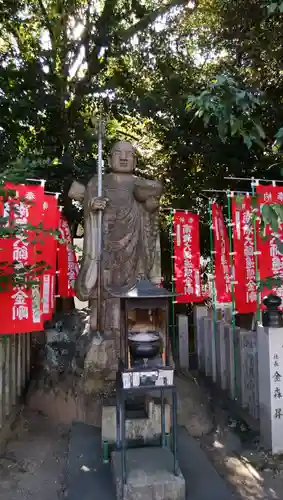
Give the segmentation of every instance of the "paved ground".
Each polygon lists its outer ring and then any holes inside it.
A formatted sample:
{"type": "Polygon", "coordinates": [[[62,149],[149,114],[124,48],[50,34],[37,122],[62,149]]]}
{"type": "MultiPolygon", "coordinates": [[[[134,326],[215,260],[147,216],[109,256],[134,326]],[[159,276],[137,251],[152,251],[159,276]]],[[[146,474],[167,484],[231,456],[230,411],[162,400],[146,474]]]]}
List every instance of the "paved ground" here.
{"type": "MultiPolygon", "coordinates": [[[[281,466],[283,460],[274,461],[248,442],[244,443],[231,427],[228,421],[227,414],[220,406],[217,400],[212,406],[209,394],[192,379],[178,379],[179,405],[178,418],[179,424],[184,427],[179,430],[179,460],[188,484],[188,500],[228,500],[232,498],[246,500],[283,500],[283,474],[281,466]],[[226,492],[220,495],[219,488],[226,492]],[[189,437],[188,432],[196,438],[189,437]]],[[[74,447],[74,433],[70,442],[70,429],[66,426],[59,426],[52,423],[43,415],[26,409],[14,426],[11,440],[0,456],[0,500],[61,500],[66,497],[66,486],[72,484],[72,496],[67,500],[104,500],[98,488],[107,485],[106,499],[112,500],[114,492],[109,469],[103,466],[99,457],[94,451],[99,449],[99,433],[92,429],[93,435],[92,439],[85,437],[86,452],[79,453],[79,443],[74,447]],[[96,476],[100,482],[88,497],[83,495],[96,476]],[[84,453],[92,456],[93,464],[88,467],[85,463],[84,453]],[[70,461],[67,467],[67,460],[70,443],[70,461]],[[72,471],[67,476],[67,468],[72,471]],[[82,463],[78,461],[80,454],[82,463]],[[75,487],[75,480],[79,486],[75,487]]],[[[82,439],[77,433],[78,442],[82,439]]]]}
{"type": "MultiPolygon", "coordinates": [[[[67,496],[68,500],[93,500],[93,492],[97,495],[96,499],[103,500],[115,500],[115,493],[112,481],[110,466],[102,465],[100,450],[101,439],[99,430],[84,424],[75,424],[72,429],[71,436],[67,478],[67,496]]],[[[180,428],[178,435],[178,450],[179,464],[187,483],[187,500],[232,500],[236,498],[225,482],[217,473],[194,438],[190,437],[184,428],[180,428]]]]}
{"type": "Polygon", "coordinates": [[[274,458],[262,450],[259,443],[259,437],[256,432],[249,430],[243,421],[236,420],[231,413],[231,407],[224,393],[213,392],[213,394],[202,384],[198,386],[198,382],[191,377],[181,379],[184,392],[190,391],[193,386],[199,388],[194,390],[200,394],[201,399],[207,402],[203,411],[212,416],[212,431],[199,437],[201,447],[217,471],[237,494],[242,500],[283,500],[283,457],[274,458]]]}
{"type": "Polygon", "coordinates": [[[68,448],[69,436],[69,429],[52,425],[43,415],[25,410],[13,427],[13,435],[7,446],[5,451],[0,455],[0,500],[54,500],[63,498],[64,494],[65,480],[65,471],[68,448]]]}

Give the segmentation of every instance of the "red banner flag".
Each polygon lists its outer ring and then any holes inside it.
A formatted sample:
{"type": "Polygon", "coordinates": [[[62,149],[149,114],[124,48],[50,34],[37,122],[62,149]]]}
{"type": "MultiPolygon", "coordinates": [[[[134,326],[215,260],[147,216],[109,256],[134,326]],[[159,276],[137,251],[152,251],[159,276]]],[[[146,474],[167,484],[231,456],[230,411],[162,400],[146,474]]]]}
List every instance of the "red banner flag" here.
{"type": "Polygon", "coordinates": [[[200,249],[199,226],[199,215],[177,211],[174,214],[173,224],[174,230],[174,258],[175,286],[176,293],[181,294],[175,298],[178,303],[182,303],[199,302],[203,300],[201,287],[200,272],[200,249]]]}
{"type": "Polygon", "coordinates": [[[74,289],[75,283],[78,273],[79,267],[77,261],[76,255],[72,243],[72,239],[70,230],[66,217],[61,216],[59,224],[59,229],[62,239],[67,242],[59,244],[58,251],[58,267],[59,271],[58,280],[58,292],[61,297],[73,297],[75,294],[74,289]]]}
{"type": "MultiPolygon", "coordinates": [[[[277,247],[275,239],[272,235],[272,231],[269,225],[266,225],[265,233],[268,239],[264,240],[261,238],[258,230],[257,240],[257,244],[259,252],[259,271],[261,280],[266,280],[267,278],[276,277],[283,279],[283,254],[280,253],[277,247]]],[[[258,202],[259,206],[266,204],[283,204],[283,186],[264,185],[257,185],[256,190],[258,197],[258,202]]],[[[282,303],[280,307],[283,311],[283,284],[277,287],[273,287],[272,289],[264,288],[261,295],[261,302],[266,295],[273,293],[277,295],[282,299],[282,303]]],[[[278,238],[283,242],[283,224],[281,224],[279,228],[279,233],[278,238]]]]}
{"type": "Polygon", "coordinates": [[[244,314],[256,312],[257,306],[256,271],[256,262],[254,252],[254,226],[252,222],[252,205],[250,196],[245,196],[238,202],[234,197],[232,201],[233,240],[234,248],[234,263],[235,283],[234,287],[235,299],[236,311],[244,314]]]}
{"type": "Polygon", "coordinates": [[[59,212],[57,200],[54,195],[45,195],[43,205],[43,227],[42,244],[40,248],[40,260],[44,261],[45,266],[49,268],[44,270],[42,276],[42,312],[44,321],[51,319],[55,306],[55,286],[57,249],[57,240],[55,237],[54,233],[59,227],[59,212]]]}
{"type": "MultiPolygon", "coordinates": [[[[4,203],[2,214],[9,219],[8,225],[12,226],[17,225],[19,231],[15,236],[1,239],[0,245],[2,258],[8,262],[15,276],[24,270],[26,266],[31,266],[35,265],[37,261],[36,246],[34,243],[35,231],[31,230],[27,230],[27,225],[36,226],[42,221],[42,207],[44,192],[43,186],[33,186],[15,185],[8,183],[4,187],[16,192],[15,199],[11,199],[4,203]]],[[[41,314],[40,293],[40,285],[38,282],[38,286],[34,284],[31,288],[24,286],[9,286],[8,290],[1,293],[1,311],[0,334],[24,333],[34,331],[39,331],[43,329],[41,314]]],[[[31,272],[30,280],[34,280],[34,274],[31,272]]]]}
{"type": "Polygon", "coordinates": [[[212,223],[214,238],[214,247],[215,253],[214,257],[215,273],[216,302],[220,303],[228,303],[232,301],[231,290],[231,282],[232,276],[229,255],[229,240],[224,220],[222,208],[218,204],[214,203],[212,205],[212,223]]]}

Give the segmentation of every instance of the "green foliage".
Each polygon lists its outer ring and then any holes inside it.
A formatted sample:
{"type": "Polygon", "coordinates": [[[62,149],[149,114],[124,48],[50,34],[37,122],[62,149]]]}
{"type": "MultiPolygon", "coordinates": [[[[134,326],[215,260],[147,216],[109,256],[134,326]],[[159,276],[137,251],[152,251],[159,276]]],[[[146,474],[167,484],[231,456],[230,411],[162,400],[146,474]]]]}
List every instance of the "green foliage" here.
{"type": "Polygon", "coordinates": [[[261,291],[266,288],[269,290],[271,290],[277,287],[281,286],[282,282],[282,278],[281,278],[277,276],[273,276],[266,278],[267,279],[261,281],[259,285],[259,290],[261,291]]]}
{"type": "MultiPolygon", "coordinates": [[[[39,261],[35,264],[31,265],[27,264],[25,265],[15,260],[9,263],[5,261],[0,262],[0,292],[6,291],[12,286],[23,286],[28,289],[38,284],[38,279],[49,267],[45,261],[39,261]]],[[[0,239],[5,246],[5,239],[20,236],[22,243],[28,243],[37,249],[35,251],[38,256],[43,252],[39,249],[44,242],[43,239],[45,234],[52,235],[60,244],[67,243],[62,239],[58,230],[45,229],[42,222],[37,227],[30,224],[24,224],[18,225],[7,217],[0,216],[0,239]],[[31,232],[33,235],[33,240],[29,240],[31,232]]],[[[0,185],[0,201],[5,202],[9,201],[10,207],[12,207],[15,214],[17,215],[18,203],[23,201],[28,205],[33,205],[33,201],[23,200],[16,197],[16,191],[12,189],[6,189],[4,185],[0,185]]],[[[0,253],[1,251],[1,241],[0,242],[0,253]]],[[[24,161],[22,165],[27,165],[24,161]]],[[[24,181],[23,177],[20,178],[24,181]]]]}
{"type": "MultiPolygon", "coordinates": [[[[81,221],[82,211],[68,200],[66,193],[73,177],[86,182],[95,171],[96,139],[91,119],[100,102],[108,120],[106,140],[104,146],[105,166],[110,145],[117,138],[129,138],[137,147],[139,155],[138,174],[157,177],[164,182],[166,189],[163,206],[199,210],[201,218],[201,235],[204,252],[208,250],[207,202],[201,190],[206,188],[227,189],[226,176],[277,178],[280,172],[283,113],[281,104],[283,99],[282,70],[283,49],[281,37],[283,26],[280,5],[268,16],[266,0],[214,0],[199,0],[195,6],[187,1],[151,0],[102,0],[95,3],[91,1],[39,0],[13,2],[5,0],[0,4],[0,172],[12,180],[24,180],[30,177],[47,179],[47,191],[62,191],[60,202],[74,230],[81,221]]],[[[163,245],[167,245],[166,230],[167,211],[162,218],[163,245]]],[[[249,190],[249,183],[243,183],[240,189],[249,190]]]]}
{"type": "Polygon", "coordinates": [[[272,2],[267,5],[267,11],[268,15],[275,14],[279,12],[279,13],[283,13],[283,2],[279,1],[280,2],[272,2]]]}
{"type": "Polygon", "coordinates": [[[217,127],[220,139],[224,142],[230,137],[237,136],[242,137],[248,148],[251,148],[255,141],[262,149],[264,146],[265,133],[257,118],[256,114],[261,103],[259,97],[254,95],[251,91],[239,87],[233,77],[222,74],[217,76],[209,82],[207,88],[198,95],[190,95],[188,98],[187,110],[195,111],[195,118],[201,118],[207,127],[212,121],[217,127]]]}
{"type": "MultiPolygon", "coordinates": [[[[238,137],[243,144],[238,143],[239,148],[245,147],[250,154],[249,166],[245,169],[238,168],[231,171],[229,167],[224,170],[232,176],[263,178],[267,180],[280,178],[282,168],[283,116],[281,103],[283,99],[282,70],[281,59],[283,55],[283,46],[280,34],[283,28],[283,5],[281,1],[265,3],[267,1],[241,0],[237,3],[224,0],[213,2],[202,1],[200,7],[209,23],[206,27],[210,43],[204,42],[204,47],[209,45],[215,60],[209,65],[216,77],[205,74],[201,87],[188,97],[188,123],[202,122],[209,132],[213,129],[225,146],[233,147],[238,137]]],[[[283,220],[283,211],[281,205],[263,205],[261,213],[261,227],[263,238],[266,234],[265,227],[269,224],[279,250],[283,253],[283,245],[278,236],[279,225],[283,220]]],[[[234,182],[232,189],[238,188],[234,182]]]]}

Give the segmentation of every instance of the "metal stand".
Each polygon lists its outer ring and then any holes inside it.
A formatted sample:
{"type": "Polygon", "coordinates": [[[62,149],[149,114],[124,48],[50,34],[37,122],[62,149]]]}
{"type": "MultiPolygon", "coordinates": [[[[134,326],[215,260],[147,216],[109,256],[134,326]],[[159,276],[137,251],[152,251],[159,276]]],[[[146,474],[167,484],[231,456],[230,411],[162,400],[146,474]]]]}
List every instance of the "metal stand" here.
{"type": "Polygon", "coordinates": [[[116,443],[117,449],[121,450],[122,466],[122,500],[124,497],[124,488],[127,482],[127,476],[126,453],[127,449],[126,434],[126,400],[129,395],[135,395],[148,392],[159,391],[161,396],[161,445],[163,448],[167,447],[166,431],[165,412],[165,392],[172,392],[172,432],[171,449],[173,456],[173,471],[175,476],[178,476],[177,463],[177,394],[175,385],[165,386],[158,386],[152,385],[127,388],[122,387],[121,372],[117,372],[116,385],[116,420],[117,424],[116,443]]]}

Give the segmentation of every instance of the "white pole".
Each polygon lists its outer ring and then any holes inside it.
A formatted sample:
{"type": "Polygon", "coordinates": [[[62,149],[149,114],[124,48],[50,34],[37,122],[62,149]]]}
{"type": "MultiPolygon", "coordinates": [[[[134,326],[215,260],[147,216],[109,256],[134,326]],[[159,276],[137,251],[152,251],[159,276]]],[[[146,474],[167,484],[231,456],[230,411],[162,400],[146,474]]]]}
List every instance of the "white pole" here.
{"type": "MultiPolygon", "coordinates": [[[[97,292],[97,323],[98,333],[101,334],[101,326],[102,304],[102,288],[103,286],[101,262],[102,250],[102,218],[103,214],[102,210],[99,210],[98,215],[98,236],[97,234],[98,242],[98,258],[97,267],[98,271],[97,292]]],[[[102,197],[103,195],[102,175],[103,169],[103,160],[102,156],[103,146],[103,132],[104,126],[102,118],[102,111],[100,108],[100,113],[98,127],[98,161],[97,165],[98,185],[98,197],[102,197]]]]}

